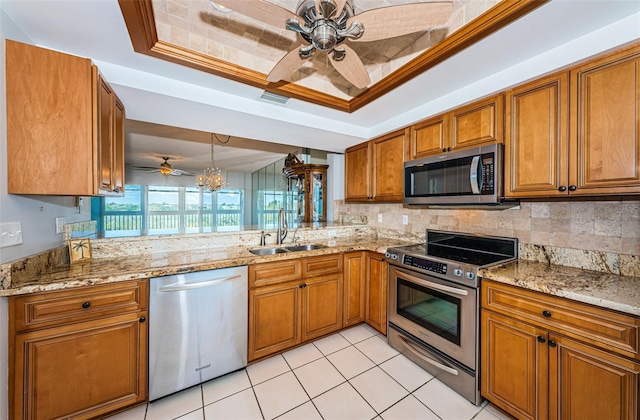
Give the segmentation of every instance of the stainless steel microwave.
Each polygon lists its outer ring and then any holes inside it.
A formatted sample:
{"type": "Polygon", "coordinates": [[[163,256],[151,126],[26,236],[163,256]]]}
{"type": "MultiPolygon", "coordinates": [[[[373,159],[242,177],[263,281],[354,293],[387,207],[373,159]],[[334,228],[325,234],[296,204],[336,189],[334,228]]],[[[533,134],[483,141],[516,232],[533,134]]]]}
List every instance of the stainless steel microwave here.
{"type": "Polygon", "coordinates": [[[404,166],[404,203],[408,205],[456,205],[499,204],[503,197],[503,144],[493,144],[485,146],[453,152],[406,162],[404,166]]]}

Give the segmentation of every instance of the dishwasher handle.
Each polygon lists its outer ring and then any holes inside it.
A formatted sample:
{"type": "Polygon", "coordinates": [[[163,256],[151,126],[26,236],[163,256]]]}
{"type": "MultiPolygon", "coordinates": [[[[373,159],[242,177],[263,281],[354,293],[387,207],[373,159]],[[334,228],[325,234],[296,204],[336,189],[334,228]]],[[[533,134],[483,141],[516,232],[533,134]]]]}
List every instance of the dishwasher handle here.
{"type": "Polygon", "coordinates": [[[207,287],[216,285],[225,282],[236,279],[242,277],[239,275],[232,276],[215,279],[200,282],[184,284],[185,283],[174,283],[162,286],[158,289],[161,292],[173,292],[189,290],[207,287]]]}

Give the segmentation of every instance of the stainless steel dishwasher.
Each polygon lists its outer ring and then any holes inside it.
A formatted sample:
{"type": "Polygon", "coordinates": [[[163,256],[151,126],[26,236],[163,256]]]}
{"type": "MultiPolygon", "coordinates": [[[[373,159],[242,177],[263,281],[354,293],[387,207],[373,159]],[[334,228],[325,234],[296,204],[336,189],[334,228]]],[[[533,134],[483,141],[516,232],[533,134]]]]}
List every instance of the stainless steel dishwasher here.
{"type": "Polygon", "coordinates": [[[161,277],[150,278],[149,340],[149,400],[151,401],[246,366],[247,362],[248,304],[248,291],[247,266],[236,267],[161,277]]]}

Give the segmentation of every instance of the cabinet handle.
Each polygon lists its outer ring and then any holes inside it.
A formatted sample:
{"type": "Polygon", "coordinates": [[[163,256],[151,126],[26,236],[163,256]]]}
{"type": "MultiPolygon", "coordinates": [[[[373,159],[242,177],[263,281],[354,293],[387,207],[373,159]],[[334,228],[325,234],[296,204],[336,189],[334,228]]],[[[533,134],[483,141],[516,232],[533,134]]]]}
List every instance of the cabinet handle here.
{"type": "Polygon", "coordinates": [[[303,284],[302,282],[300,285],[299,283],[299,288],[304,288],[305,286],[304,282],[303,284]]]}
{"type": "Polygon", "coordinates": [[[552,316],[551,312],[547,310],[543,310],[542,313],[543,316],[547,318],[550,318],[552,316]]]}
{"type": "Polygon", "coordinates": [[[567,190],[566,186],[561,186],[557,189],[561,192],[565,192],[567,190]]]}
{"type": "Polygon", "coordinates": [[[82,304],[82,308],[86,309],[90,307],[91,305],[91,303],[89,302],[85,302],[82,304]]]}
{"type": "Polygon", "coordinates": [[[568,191],[575,191],[577,188],[578,187],[574,185],[570,185],[568,189],[570,190],[568,191]]]}
{"type": "Polygon", "coordinates": [[[542,336],[537,336],[537,341],[541,343],[545,343],[546,339],[542,336]]]}
{"type": "Polygon", "coordinates": [[[556,347],[557,345],[557,343],[553,340],[549,340],[548,343],[549,346],[552,347],[556,347]]]}
{"type": "Polygon", "coordinates": [[[146,321],[146,317],[140,317],[139,320],[140,323],[144,323],[146,321]]]}

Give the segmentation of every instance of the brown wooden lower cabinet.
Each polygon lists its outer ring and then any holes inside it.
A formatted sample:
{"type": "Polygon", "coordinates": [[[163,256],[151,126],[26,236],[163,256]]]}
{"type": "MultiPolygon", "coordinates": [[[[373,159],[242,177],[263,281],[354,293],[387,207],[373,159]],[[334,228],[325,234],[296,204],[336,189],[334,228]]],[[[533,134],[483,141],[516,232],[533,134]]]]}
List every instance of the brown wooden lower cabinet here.
{"type": "Polygon", "coordinates": [[[343,325],[342,320],[343,307],[342,306],[342,274],[334,274],[304,281],[302,291],[302,341],[307,341],[318,337],[341,329],[343,325]]]}
{"type": "Polygon", "coordinates": [[[639,402],[640,382],[640,356],[624,349],[610,351],[612,339],[593,339],[593,330],[602,325],[615,329],[598,328],[602,337],[613,331],[618,331],[624,339],[636,344],[639,320],[612,312],[610,317],[618,319],[619,324],[598,322],[604,319],[605,311],[585,305],[543,295],[537,303],[534,299],[534,292],[523,291],[523,299],[518,299],[518,288],[484,281],[482,286],[481,337],[481,394],[489,401],[519,419],[623,419],[628,420],[640,418],[639,402]],[[574,317],[579,317],[585,326],[584,336],[580,337],[572,327],[577,325],[574,317]],[[510,307],[514,309],[511,314],[495,313],[510,307]],[[531,313],[529,319],[517,320],[524,313],[531,313]],[[571,332],[571,338],[562,333],[565,328],[571,332]],[[537,312],[546,321],[537,319],[537,312]]]}
{"type": "Polygon", "coordinates": [[[367,275],[366,280],[366,310],[365,319],[366,323],[376,329],[381,333],[386,335],[387,329],[387,291],[388,277],[387,264],[382,254],[369,252],[366,258],[367,275]]]}
{"type": "Polygon", "coordinates": [[[85,419],[99,417],[105,414],[146,400],[147,396],[147,295],[146,282],[121,282],[112,290],[107,286],[92,286],[58,292],[39,293],[10,299],[10,419],[85,419]],[[27,307],[38,307],[47,302],[57,302],[62,310],[58,313],[65,321],[43,328],[23,324],[15,314],[24,314],[27,307]],[[126,296],[119,291],[127,284],[131,290],[138,289],[133,295],[139,297],[138,304],[128,304],[133,310],[121,310],[122,314],[97,317],[95,315],[123,305],[123,299],[108,300],[110,296],[126,296]],[[76,314],[77,310],[86,312],[87,321],[82,322],[82,317],[76,314]],[[72,314],[75,322],[64,319],[67,313],[72,314]],[[86,296],[87,300],[77,298],[86,296]]]}
{"type": "Polygon", "coordinates": [[[343,326],[346,327],[358,324],[365,320],[366,298],[366,251],[359,251],[344,254],[344,270],[343,274],[344,288],[344,303],[343,326]]]}

